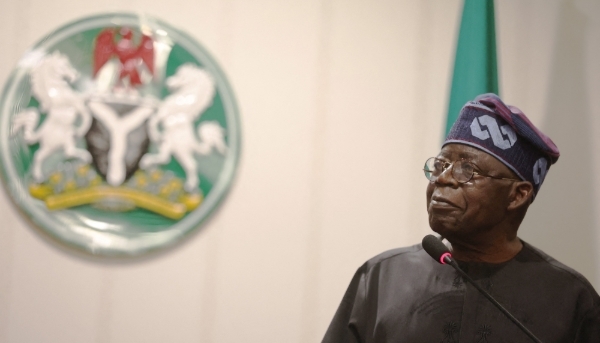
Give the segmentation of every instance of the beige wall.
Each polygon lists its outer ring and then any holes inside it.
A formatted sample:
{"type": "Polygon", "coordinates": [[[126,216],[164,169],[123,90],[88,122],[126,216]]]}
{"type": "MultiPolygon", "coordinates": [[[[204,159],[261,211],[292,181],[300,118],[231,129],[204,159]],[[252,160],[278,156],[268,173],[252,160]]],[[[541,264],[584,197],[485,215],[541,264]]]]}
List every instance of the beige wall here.
{"type": "MultiPolygon", "coordinates": [[[[90,14],[107,11],[145,11],[189,32],[214,55],[228,76],[238,99],[243,127],[243,154],[235,185],[218,213],[196,234],[170,251],[132,260],[108,261],[68,252],[30,227],[15,211],[3,191],[0,200],[0,342],[215,342],[319,342],[355,269],[366,259],[386,249],[417,243],[428,231],[421,164],[439,149],[461,2],[457,0],[260,0],[148,1],[2,0],[0,80],[5,80],[21,54],[41,37],[66,22],[90,14]]],[[[550,173],[523,226],[522,237],[584,273],[598,288],[600,284],[600,257],[593,251],[599,242],[597,224],[600,220],[600,157],[596,151],[600,144],[600,104],[594,101],[600,90],[600,10],[597,1],[498,0],[496,5],[502,95],[507,102],[517,105],[554,138],[564,155],[550,173]]]]}

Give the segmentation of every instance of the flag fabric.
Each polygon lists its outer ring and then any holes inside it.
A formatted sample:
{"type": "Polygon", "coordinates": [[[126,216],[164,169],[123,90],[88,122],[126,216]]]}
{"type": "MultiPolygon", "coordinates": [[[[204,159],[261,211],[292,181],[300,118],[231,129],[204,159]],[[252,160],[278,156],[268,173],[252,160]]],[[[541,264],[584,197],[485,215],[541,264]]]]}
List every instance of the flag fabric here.
{"type": "Polygon", "coordinates": [[[478,95],[484,93],[493,93],[498,94],[498,83],[494,4],[494,0],[465,0],[462,16],[456,53],[445,132],[445,136],[449,133],[450,129],[457,118],[462,107],[466,102],[472,100],[478,95]]]}

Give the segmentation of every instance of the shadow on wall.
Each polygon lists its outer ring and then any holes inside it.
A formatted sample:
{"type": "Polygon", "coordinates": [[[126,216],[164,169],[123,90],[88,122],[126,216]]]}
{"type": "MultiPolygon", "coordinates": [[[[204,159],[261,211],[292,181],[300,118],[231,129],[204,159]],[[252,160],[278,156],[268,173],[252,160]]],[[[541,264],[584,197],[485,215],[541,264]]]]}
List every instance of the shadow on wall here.
{"type": "MultiPolygon", "coordinates": [[[[596,225],[593,213],[595,209],[594,198],[594,190],[590,181],[592,177],[594,152],[591,136],[591,111],[589,107],[584,58],[586,32],[589,27],[586,15],[575,6],[574,1],[564,1],[560,9],[557,34],[547,99],[547,112],[541,129],[550,136],[560,149],[561,155],[557,163],[550,170],[538,197],[531,207],[520,231],[521,237],[548,253],[558,260],[582,273],[591,283],[598,280],[595,251],[596,239],[596,225]]],[[[600,285],[595,283],[597,290],[600,285]]]]}

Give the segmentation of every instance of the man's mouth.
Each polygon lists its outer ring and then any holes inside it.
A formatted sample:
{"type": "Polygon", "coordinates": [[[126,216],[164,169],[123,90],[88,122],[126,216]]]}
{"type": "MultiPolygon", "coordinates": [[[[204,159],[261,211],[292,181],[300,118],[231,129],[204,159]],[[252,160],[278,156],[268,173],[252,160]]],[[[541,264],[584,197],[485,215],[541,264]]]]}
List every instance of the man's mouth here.
{"type": "Polygon", "coordinates": [[[460,208],[458,205],[447,199],[442,197],[435,196],[431,199],[430,203],[430,207],[445,208],[460,208]]]}

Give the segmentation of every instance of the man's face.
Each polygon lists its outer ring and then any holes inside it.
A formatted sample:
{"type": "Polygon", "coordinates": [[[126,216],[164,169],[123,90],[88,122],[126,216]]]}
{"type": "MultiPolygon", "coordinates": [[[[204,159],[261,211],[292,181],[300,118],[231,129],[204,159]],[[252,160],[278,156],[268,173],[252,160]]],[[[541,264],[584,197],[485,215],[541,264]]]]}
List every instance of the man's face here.
{"type": "MultiPolygon", "coordinates": [[[[452,175],[451,168],[447,168],[438,178],[435,182],[429,182],[426,193],[430,227],[436,232],[449,239],[454,237],[461,238],[475,237],[476,235],[492,229],[504,219],[509,202],[508,197],[512,182],[507,180],[498,180],[475,174],[471,180],[462,184],[457,182],[452,175]]],[[[437,158],[449,162],[465,160],[475,164],[475,171],[487,175],[510,178],[514,176],[507,167],[492,156],[478,149],[462,144],[449,144],[443,147],[437,158]]]]}

